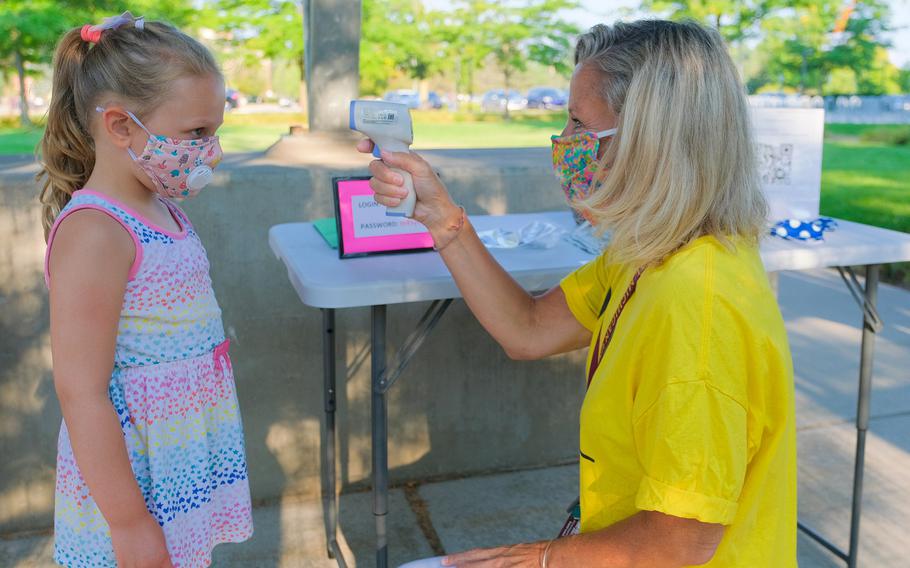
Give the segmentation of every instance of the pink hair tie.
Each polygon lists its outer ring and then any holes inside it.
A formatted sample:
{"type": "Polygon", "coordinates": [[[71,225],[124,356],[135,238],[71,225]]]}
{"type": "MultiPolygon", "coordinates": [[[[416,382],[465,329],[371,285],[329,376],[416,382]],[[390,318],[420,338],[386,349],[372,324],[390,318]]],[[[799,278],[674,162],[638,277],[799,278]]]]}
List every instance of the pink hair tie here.
{"type": "Polygon", "coordinates": [[[87,24],[82,27],[81,32],[81,36],[82,40],[91,43],[97,43],[100,39],[103,29],[95,29],[95,27],[89,24],[87,24]]]}
{"type": "Polygon", "coordinates": [[[120,15],[106,18],[102,24],[94,25],[87,24],[82,27],[81,32],[81,37],[85,42],[98,43],[103,31],[108,30],[116,29],[124,25],[132,24],[137,30],[144,30],[144,17],[135,18],[128,10],[120,15]]]}

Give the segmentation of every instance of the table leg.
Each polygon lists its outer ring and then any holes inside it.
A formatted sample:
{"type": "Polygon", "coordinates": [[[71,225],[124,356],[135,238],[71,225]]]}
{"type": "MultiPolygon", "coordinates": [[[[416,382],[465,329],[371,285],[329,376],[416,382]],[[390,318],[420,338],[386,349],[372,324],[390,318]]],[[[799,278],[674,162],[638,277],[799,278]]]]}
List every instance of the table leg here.
{"type": "Polygon", "coordinates": [[[856,422],[857,438],[855,453],[850,534],[849,545],[846,553],[829,541],[815,530],[801,522],[797,523],[798,528],[847,564],[848,568],[856,568],[858,560],[863,478],[864,472],[865,443],[869,420],[873,358],[875,334],[882,329],[883,323],[876,308],[879,265],[867,265],[865,285],[861,285],[850,267],[836,267],[852,296],[860,307],[863,314],[862,340],[856,422]]]}
{"type": "Polygon", "coordinates": [[[376,568],[388,568],[388,555],[386,525],[388,509],[388,461],[387,412],[385,394],[380,384],[386,367],[386,305],[372,306],[371,361],[371,391],[372,443],[373,511],[376,527],[376,568]]]}
{"type": "Polygon", "coordinates": [[[775,298],[779,300],[779,280],[780,272],[776,271],[767,273],[772,292],[775,298]]]}
{"type": "MultiPolygon", "coordinates": [[[[869,422],[873,357],[875,337],[875,327],[868,314],[864,311],[858,399],[856,423],[857,437],[855,461],[849,550],[847,564],[849,568],[856,568],[859,549],[859,537],[861,514],[866,435],[869,422]]],[[[868,265],[866,271],[864,297],[869,306],[874,310],[876,304],[879,269],[878,265],[868,265]]]]}
{"type": "Polygon", "coordinates": [[[323,348],[325,433],[323,451],[323,460],[322,493],[326,511],[325,524],[328,557],[336,559],[338,565],[342,567],[346,566],[337,541],[337,510],[335,450],[336,370],[335,347],[335,309],[323,309],[323,348]]]}

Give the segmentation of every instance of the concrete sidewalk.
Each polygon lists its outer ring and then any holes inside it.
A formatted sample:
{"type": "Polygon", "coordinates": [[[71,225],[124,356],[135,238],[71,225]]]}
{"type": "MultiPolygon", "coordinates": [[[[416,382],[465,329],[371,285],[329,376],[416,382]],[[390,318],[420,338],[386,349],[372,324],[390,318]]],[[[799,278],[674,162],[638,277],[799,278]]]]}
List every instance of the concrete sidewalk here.
{"type": "MultiPolygon", "coordinates": [[[[799,447],[800,518],[846,549],[848,535],[855,435],[852,422],[855,411],[860,339],[860,313],[835,272],[787,273],[780,278],[780,300],[794,356],[799,447]]],[[[392,565],[437,553],[458,551],[473,547],[551,538],[564,521],[564,508],[576,495],[577,465],[563,466],[411,485],[391,491],[388,536],[392,565]]],[[[860,566],[907,566],[910,558],[910,320],[910,292],[882,285],[879,292],[879,309],[886,326],[876,342],[871,429],[867,442],[860,566]]],[[[221,546],[216,550],[214,566],[281,568],[334,566],[326,556],[321,502],[287,499],[255,509],[256,535],[249,543],[221,546]]],[[[344,494],[340,500],[340,540],[350,566],[373,566],[373,524],[370,493],[344,494]]],[[[36,535],[0,541],[0,567],[52,566],[52,536],[36,535]]],[[[801,534],[799,542],[799,559],[801,568],[823,568],[844,566],[839,560],[801,534]]]]}

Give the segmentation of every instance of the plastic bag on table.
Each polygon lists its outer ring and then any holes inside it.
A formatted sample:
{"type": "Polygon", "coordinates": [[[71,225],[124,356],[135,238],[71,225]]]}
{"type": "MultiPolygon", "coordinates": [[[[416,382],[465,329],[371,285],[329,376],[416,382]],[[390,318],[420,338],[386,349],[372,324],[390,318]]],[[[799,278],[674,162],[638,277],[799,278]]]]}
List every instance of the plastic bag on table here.
{"type": "Polygon", "coordinates": [[[610,237],[608,232],[602,236],[598,236],[594,228],[589,222],[585,221],[573,230],[565,235],[564,239],[586,252],[593,255],[600,255],[609,242],[610,237]]]}
{"type": "Polygon", "coordinates": [[[534,221],[515,231],[506,230],[501,228],[479,231],[478,236],[486,247],[492,249],[508,249],[522,247],[548,249],[554,247],[566,232],[563,228],[548,222],[534,221]]]}

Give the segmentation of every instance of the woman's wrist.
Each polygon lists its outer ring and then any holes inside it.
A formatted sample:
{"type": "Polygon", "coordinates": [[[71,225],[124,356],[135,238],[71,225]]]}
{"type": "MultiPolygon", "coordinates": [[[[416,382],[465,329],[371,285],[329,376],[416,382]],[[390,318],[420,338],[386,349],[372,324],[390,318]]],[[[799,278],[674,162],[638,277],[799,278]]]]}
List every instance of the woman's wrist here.
{"type": "Polygon", "coordinates": [[[434,250],[441,251],[455,241],[461,233],[466,223],[466,213],[464,207],[456,205],[453,203],[447,212],[441,216],[441,221],[431,231],[434,243],[434,250]]]}
{"type": "Polygon", "coordinates": [[[552,546],[557,539],[554,538],[549,541],[546,544],[543,548],[539,561],[540,568],[549,568],[548,564],[552,546]]]}

